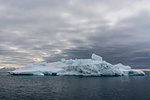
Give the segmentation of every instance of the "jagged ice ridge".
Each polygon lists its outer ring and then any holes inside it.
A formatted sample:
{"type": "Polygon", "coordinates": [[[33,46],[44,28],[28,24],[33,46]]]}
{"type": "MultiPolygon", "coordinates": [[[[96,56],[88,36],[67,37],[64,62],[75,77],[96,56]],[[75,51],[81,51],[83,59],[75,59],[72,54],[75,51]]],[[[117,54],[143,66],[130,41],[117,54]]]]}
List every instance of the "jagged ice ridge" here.
{"type": "Polygon", "coordinates": [[[102,57],[99,56],[95,54],[92,54],[91,59],[74,59],[66,60],[63,58],[62,57],[61,61],[49,63],[43,62],[45,63],[36,64],[32,65],[28,65],[10,72],[10,74],[15,75],[50,75],[74,75],[91,76],[143,76],[146,74],[143,71],[139,70],[134,70],[129,66],[127,66],[120,64],[113,65],[103,60],[102,57]]]}

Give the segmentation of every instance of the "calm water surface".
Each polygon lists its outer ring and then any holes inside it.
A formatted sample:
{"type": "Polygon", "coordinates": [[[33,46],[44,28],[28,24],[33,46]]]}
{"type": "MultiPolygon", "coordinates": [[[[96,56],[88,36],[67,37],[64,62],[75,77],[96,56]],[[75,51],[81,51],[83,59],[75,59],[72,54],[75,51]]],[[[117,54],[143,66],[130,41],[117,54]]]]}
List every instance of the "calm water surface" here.
{"type": "Polygon", "coordinates": [[[12,76],[8,74],[5,72],[0,72],[0,100],[150,100],[150,74],[146,72],[146,76],[122,77],[86,77],[66,76],[47,76],[43,77],[37,76],[12,76]]]}

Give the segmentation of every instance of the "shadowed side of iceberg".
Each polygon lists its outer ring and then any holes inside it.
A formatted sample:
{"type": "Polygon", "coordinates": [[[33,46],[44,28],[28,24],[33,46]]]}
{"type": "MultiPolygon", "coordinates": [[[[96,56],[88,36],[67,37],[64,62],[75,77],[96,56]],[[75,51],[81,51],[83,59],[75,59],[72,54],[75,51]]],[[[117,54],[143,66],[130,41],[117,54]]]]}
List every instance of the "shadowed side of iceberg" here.
{"type": "Polygon", "coordinates": [[[103,60],[102,57],[99,56],[95,54],[92,54],[91,59],[74,59],[76,60],[71,59],[69,60],[61,59],[61,61],[50,63],[42,63],[34,65],[28,65],[22,68],[18,69],[15,70],[10,72],[10,74],[15,75],[42,75],[40,76],[51,75],[49,76],[58,75],[63,76],[67,75],[73,76],[71,75],[80,76],[143,76],[146,74],[143,71],[139,70],[132,70],[130,66],[126,66],[121,64],[113,65],[103,60]]]}

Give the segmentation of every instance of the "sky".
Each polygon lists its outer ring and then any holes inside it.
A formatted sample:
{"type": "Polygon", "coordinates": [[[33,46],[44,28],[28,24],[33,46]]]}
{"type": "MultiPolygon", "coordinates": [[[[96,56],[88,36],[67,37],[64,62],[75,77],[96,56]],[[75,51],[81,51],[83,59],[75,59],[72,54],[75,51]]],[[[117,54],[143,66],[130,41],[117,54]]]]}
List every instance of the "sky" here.
{"type": "Polygon", "coordinates": [[[133,68],[150,68],[150,5],[150,0],[0,0],[0,67],[21,67],[25,65],[32,64],[36,64],[42,62],[52,62],[60,60],[62,58],[70,59],[71,58],[84,58],[82,59],[90,58],[92,53],[97,54],[101,56],[107,61],[113,64],[121,63],[127,65],[129,65],[133,68]]]}

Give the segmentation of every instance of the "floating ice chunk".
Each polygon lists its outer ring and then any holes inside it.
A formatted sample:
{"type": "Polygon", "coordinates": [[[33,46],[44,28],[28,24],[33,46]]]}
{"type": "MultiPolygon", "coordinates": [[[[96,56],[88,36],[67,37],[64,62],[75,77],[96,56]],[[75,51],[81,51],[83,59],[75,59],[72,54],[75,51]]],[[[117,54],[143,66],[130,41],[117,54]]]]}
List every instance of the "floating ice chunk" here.
{"type": "Polygon", "coordinates": [[[74,59],[76,60],[71,59],[69,60],[61,59],[61,61],[50,63],[42,63],[34,65],[28,65],[22,68],[14,70],[15,71],[10,72],[10,74],[15,75],[49,75],[75,75],[92,76],[135,76],[139,75],[142,76],[146,74],[142,71],[138,70],[134,70],[129,66],[127,66],[120,64],[113,65],[105,61],[103,61],[102,57],[99,56],[95,54],[92,54],[91,59],[74,59]]]}
{"type": "Polygon", "coordinates": [[[63,58],[61,60],[62,63],[65,63],[66,60],[63,58]]]}
{"type": "Polygon", "coordinates": [[[46,66],[48,64],[45,62],[39,64],[42,66],[46,66]]]}
{"type": "Polygon", "coordinates": [[[73,64],[75,62],[71,59],[69,60],[68,61],[67,59],[66,64],[73,64]]]}

